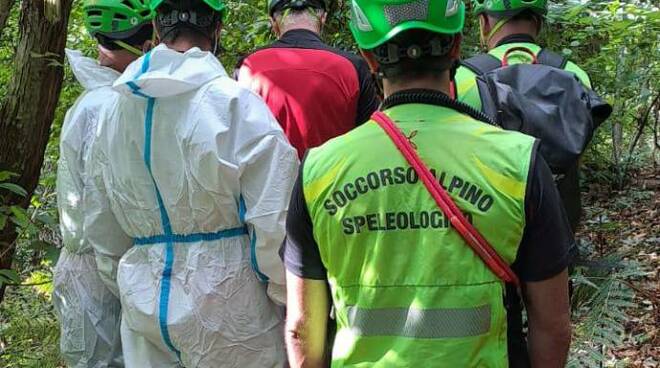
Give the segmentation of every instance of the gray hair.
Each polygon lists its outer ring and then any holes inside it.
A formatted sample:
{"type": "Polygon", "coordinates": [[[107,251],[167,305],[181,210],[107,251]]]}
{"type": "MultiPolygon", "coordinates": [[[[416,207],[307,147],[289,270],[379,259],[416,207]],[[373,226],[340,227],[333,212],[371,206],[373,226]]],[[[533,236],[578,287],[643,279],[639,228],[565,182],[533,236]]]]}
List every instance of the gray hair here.
{"type": "Polygon", "coordinates": [[[291,9],[284,17],[285,11],[278,11],[273,14],[273,17],[277,23],[279,23],[282,28],[287,28],[304,25],[309,27],[313,27],[319,29],[321,28],[321,18],[324,13],[323,9],[306,8],[297,10],[291,9]]]}

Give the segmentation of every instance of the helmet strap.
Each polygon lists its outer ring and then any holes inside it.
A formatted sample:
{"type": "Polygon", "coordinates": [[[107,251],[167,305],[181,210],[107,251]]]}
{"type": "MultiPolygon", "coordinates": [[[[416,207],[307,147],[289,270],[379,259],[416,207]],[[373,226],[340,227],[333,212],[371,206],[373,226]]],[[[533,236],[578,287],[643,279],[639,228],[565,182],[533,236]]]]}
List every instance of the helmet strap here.
{"type": "Polygon", "coordinates": [[[484,38],[482,34],[481,41],[482,47],[486,48],[487,50],[489,43],[493,37],[510,19],[511,18],[503,18],[498,21],[497,22],[490,31],[484,38]]]}
{"type": "Polygon", "coordinates": [[[219,33],[216,28],[211,38],[211,40],[213,47],[212,51],[213,55],[218,56],[219,46],[219,33]]]}
{"type": "Polygon", "coordinates": [[[120,40],[113,40],[114,43],[126,50],[139,57],[143,55],[143,51],[139,49],[120,40]]]}
{"type": "Polygon", "coordinates": [[[279,20],[278,22],[277,20],[278,26],[280,29],[280,31],[283,27],[284,21],[286,17],[290,14],[291,10],[291,8],[286,8],[282,13],[279,20]]]}

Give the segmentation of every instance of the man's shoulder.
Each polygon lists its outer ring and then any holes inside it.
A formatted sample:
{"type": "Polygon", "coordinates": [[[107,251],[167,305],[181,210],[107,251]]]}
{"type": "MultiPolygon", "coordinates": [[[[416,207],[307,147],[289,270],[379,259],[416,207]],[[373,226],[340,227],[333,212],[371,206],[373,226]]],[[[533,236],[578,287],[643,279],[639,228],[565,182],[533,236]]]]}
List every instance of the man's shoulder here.
{"type": "Polygon", "coordinates": [[[242,86],[235,80],[226,76],[224,76],[212,80],[197,91],[198,97],[203,98],[203,101],[208,101],[208,103],[215,103],[207,100],[214,100],[219,99],[231,101],[232,100],[249,101],[249,103],[259,102],[259,100],[253,92],[242,86]]]}
{"type": "Polygon", "coordinates": [[[116,91],[111,86],[101,86],[96,88],[84,90],[82,94],[78,98],[75,105],[70,110],[79,109],[100,109],[104,105],[108,104],[108,101],[118,98],[120,94],[116,91]]]}
{"type": "Polygon", "coordinates": [[[325,45],[327,50],[334,53],[347,59],[356,65],[360,65],[362,64],[366,65],[366,63],[363,58],[353,52],[342,49],[328,45],[325,45]]]}
{"type": "Polygon", "coordinates": [[[67,118],[64,123],[64,129],[66,129],[71,123],[80,124],[79,120],[83,120],[85,121],[98,119],[99,111],[111,104],[119,97],[119,93],[115,91],[109,85],[96,88],[84,90],[67,112],[67,118]]]}
{"type": "Polygon", "coordinates": [[[323,144],[308,151],[307,156],[310,161],[316,161],[323,158],[336,156],[337,157],[360,156],[362,152],[371,154],[374,149],[364,142],[369,142],[373,135],[383,133],[378,126],[373,120],[369,120],[348,132],[328,140],[323,144]]]}
{"type": "Polygon", "coordinates": [[[566,65],[564,69],[565,70],[571,72],[576,75],[581,82],[586,86],[592,89],[592,85],[591,80],[589,76],[586,71],[583,70],[583,69],[573,62],[569,60],[566,65]]]}
{"type": "Polygon", "coordinates": [[[265,102],[259,95],[247,88],[241,86],[238,82],[231,78],[227,77],[222,77],[212,80],[199,90],[195,99],[199,102],[190,105],[198,105],[192,108],[201,109],[209,119],[204,119],[204,124],[211,125],[221,122],[224,126],[239,128],[239,122],[247,119],[251,122],[249,127],[244,125],[239,129],[251,130],[248,128],[272,130],[281,130],[265,102]]]}
{"type": "Polygon", "coordinates": [[[354,53],[332,46],[331,46],[320,40],[317,42],[306,44],[291,44],[282,42],[278,40],[268,45],[256,49],[242,58],[240,58],[237,64],[237,68],[240,68],[246,60],[250,59],[258,55],[262,56],[269,52],[275,52],[279,49],[296,50],[309,50],[325,52],[341,58],[350,61],[357,70],[360,70],[367,67],[366,62],[361,57],[354,53]]]}

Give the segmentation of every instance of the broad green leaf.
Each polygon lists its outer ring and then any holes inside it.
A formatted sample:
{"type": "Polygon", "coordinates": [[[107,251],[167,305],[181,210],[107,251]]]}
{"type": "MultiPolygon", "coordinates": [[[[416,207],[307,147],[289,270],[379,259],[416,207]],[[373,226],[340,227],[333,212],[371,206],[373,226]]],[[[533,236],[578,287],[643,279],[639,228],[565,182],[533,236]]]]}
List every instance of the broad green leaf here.
{"type": "Polygon", "coordinates": [[[41,223],[48,225],[56,225],[57,223],[56,219],[49,215],[50,214],[43,213],[36,216],[35,215],[35,220],[41,223]]]}
{"type": "Polygon", "coordinates": [[[23,208],[16,206],[11,206],[10,208],[11,212],[13,215],[11,218],[12,222],[13,222],[17,225],[24,228],[28,226],[30,222],[26,212],[23,208]]]}
{"type": "Polygon", "coordinates": [[[50,247],[51,247],[55,246],[45,241],[39,240],[34,240],[30,242],[29,248],[34,250],[37,251],[42,251],[46,250],[50,247]]]}
{"type": "Polygon", "coordinates": [[[0,183],[0,189],[5,189],[16,194],[24,197],[27,196],[27,191],[18,185],[13,183],[0,183]]]}
{"type": "Polygon", "coordinates": [[[47,248],[46,249],[45,256],[44,260],[50,261],[52,267],[53,266],[58,262],[61,251],[61,249],[53,245],[47,248]]]}
{"type": "Polygon", "coordinates": [[[9,171],[0,171],[0,182],[5,181],[13,177],[19,176],[17,174],[9,171]]]}
{"type": "Polygon", "coordinates": [[[0,285],[8,283],[20,283],[20,277],[17,271],[16,271],[12,269],[0,269],[0,285]]]}

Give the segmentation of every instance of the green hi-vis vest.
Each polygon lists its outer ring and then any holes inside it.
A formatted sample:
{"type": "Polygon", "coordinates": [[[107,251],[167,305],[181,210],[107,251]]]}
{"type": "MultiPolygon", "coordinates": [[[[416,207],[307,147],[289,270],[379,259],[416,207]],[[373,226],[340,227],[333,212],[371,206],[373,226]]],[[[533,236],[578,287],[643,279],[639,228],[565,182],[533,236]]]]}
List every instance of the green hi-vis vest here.
{"type": "MultiPolygon", "coordinates": [[[[420,180],[390,139],[375,122],[370,121],[349,133],[334,139],[319,148],[310,151],[304,164],[302,182],[315,237],[328,278],[335,308],[338,327],[332,358],[332,367],[508,367],[506,321],[503,297],[506,287],[473,252],[449,223],[420,180]]],[[[506,262],[511,263],[516,256],[525,223],[524,199],[534,140],[528,136],[503,130],[478,121],[449,108],[422,104],[407,104],[393,107],[384,112],[393,119],[417,149],[421,158],[459,206],[506,262]]]]}
{"type": "MultiPolygon", "coordinates": [[[[476,75],[469,69],[464,66],[460,66],[457,70],[455,80],[456,91],[458,100],[469,105],[481,112],[482,105],[476,81],[476,75]]],[[[516,47],[525,47],[536,55],[542,50],[541,46],[531,43],[509,43],[497,47],[489,51],[489,54],[496,57],[501,60],[509,49],[516,47]]],[[[591,83],[587,73],[580,68],[575,64],[569,61],[563,70],[574,73],[585,86],[591,88],[591,83]]],[[[523,51],[513,51],[508,58],[509,65],[521,63],[531,63],[532,59],[530,54],[523,51]]]]}

